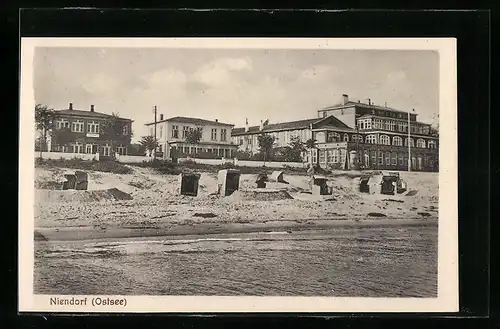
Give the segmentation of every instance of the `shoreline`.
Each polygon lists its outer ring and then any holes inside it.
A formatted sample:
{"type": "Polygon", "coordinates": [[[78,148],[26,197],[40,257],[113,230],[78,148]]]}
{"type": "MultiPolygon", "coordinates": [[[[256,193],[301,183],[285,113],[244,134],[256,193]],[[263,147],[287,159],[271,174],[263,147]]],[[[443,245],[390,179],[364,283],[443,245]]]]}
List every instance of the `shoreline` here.
{"type": "Polygon", "coordinates": [[[34,232],[34,236],[35,242],[70,241],[83,241],[90,240],[159,237],[172,237],[194,235],[228,234],[245,233],[261,233],[284,231],[291,233],[295,231],[322,230],[331,228],[350,227],[378,227],[399,226],[403,227],[408,226],[437,226],[438,222],[437,218],[416,219],[417,218],[403,219],[396,219],[384,218],[382,219],[342,219],[306,220],[300,222],[280,220],[257,223],[201,223],[194,225],[184,224],[164,225],[156,227],[118,227],[102,228],[91,226],[53,227],[35,227],[34,232]]]}

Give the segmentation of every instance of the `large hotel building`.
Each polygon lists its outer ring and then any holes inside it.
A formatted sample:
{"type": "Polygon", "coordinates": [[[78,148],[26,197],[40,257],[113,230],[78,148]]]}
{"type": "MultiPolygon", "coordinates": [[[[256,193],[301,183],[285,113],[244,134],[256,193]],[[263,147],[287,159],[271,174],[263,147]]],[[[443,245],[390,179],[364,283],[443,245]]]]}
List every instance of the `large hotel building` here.
{"type": "Polygon", "coordinates": [[[237,145],[239,150],[257,153],[259,148],[256,136],[263,133],[273,135],[276,141],[274,146],[278,147],[287,145],[293,136],[297,136],[304,142],[310,139],[316,140],[316,148],[304,153],[304,162],[312,161],[324,168],[350,169],[352,165],[352,155],[356,154],[357,163],[364,169],[407,170],[410,164],[412,171],[439,171],[439,137],[431,128],[430,124],[418,122],[416,113],[403,111],[385,106],[373,105],[370,100],[366,103],[349,101],[348,95],[343,95],[343,101],[339,104],[318,110],[318,117],[310,119],[266,125],[262,123],[258,126],[247,126],[240,128],[233,128],[231,135],[233,143],[237,145]]]}

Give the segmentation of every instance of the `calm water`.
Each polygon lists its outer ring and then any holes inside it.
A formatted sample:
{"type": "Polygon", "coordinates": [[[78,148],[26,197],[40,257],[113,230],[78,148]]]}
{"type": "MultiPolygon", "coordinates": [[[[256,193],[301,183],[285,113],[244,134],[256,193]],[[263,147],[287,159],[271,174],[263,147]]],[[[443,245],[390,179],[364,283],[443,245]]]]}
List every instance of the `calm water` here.
{"type": "Polygon", "coordinates": [[[437,226],[367,228],[355,227],[291,233],[262,233],[198,236],[176,238],[124,239],[106,242],[102,241],[62,243],[36,242],[34,290],[38,294],[114,294],[137,295],[234,295],[388,297],[435,297],[437,293],[437,226]]]}

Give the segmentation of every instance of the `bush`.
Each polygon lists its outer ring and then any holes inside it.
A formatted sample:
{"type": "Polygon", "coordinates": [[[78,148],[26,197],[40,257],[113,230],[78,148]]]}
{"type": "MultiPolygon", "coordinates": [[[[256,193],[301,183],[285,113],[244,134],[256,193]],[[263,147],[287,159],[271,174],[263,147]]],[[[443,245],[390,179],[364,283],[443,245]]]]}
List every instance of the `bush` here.
{"type": "Polygon", "coordinates": [[[133,172],[132,169],[126,166],[115,161],[98,161],[94,160],[90,161],[78,158],[68,159],[50,159],[36,158],[35,162],[35,166],[40,167],[45,167],[49,168],[60,167],[73,169],[78,170],[109,172],[119,174],[128,174],[133,172]]]}

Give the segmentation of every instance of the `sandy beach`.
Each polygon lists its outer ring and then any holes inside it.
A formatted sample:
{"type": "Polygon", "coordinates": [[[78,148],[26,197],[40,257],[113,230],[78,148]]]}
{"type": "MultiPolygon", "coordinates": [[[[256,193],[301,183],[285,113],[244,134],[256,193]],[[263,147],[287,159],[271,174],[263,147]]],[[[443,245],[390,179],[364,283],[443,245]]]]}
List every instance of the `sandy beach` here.
{"type": "Polygon", "coordinates": [[[304,230],[326,228],[334,226],[436,225],[438,213],[438,173],[401,173],[413,195],[388,195],[360,193],[357,186],[359,179],[342,174],[332,175],[327,183],[332,187],[333,196],[315,196],[308,193],[308,178],[304,175],[285,175],[286,184],[269,182],[265,190],[255,191],[255,174],[242,174],[240,181],[240,190],[227,197],[216,196],[217,178],[215,173],[201,172],[198,197],[176,195],[175,190],[178,178],[174,175],[162,175],[149,168],[133,167],[132,174],[117,174],[101,172],[89,172],[89,185],[87,191],[65,191],[40,188],[51,182],[64,181],[64,173],[71,173],[75,171],[63,168],[36,168],[35,221],[35,240],[77,240],[220,233],[231,233],[304,230]]]}

